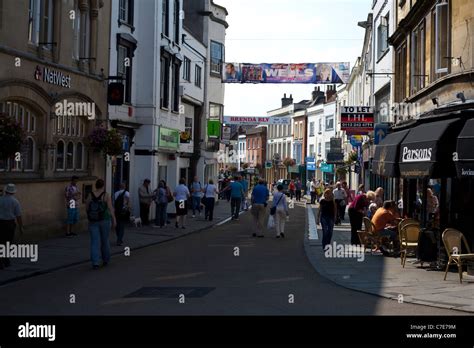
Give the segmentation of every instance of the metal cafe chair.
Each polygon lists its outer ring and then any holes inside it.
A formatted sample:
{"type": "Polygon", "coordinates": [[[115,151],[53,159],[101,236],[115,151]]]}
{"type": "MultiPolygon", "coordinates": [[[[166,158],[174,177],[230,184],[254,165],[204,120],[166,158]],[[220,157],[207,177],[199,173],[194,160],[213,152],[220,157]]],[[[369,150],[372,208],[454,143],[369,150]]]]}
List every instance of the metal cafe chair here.
{"type": "MultiPolygon", "coordinates": [[[[400,240],[401,265],[404,269],[408,252],[414,250],[418,247],[418,242],[421,231],[420,224],[418,223],[406,223],[401,227],[399,236],[400,240]]],[[[423,266],[423,263],[420,265],[423,266]]]]}
{"type": "Polygon", "coordinates": [[[455,229],[449,228],[443,232],[442,237],[443,242],[447,253],[449,257],[445,273],[444,280],[446,280],[447,275],[449,268],[449,266],[453,264],[457,265],[460,279],[460,283],[462,284],[462,267],[465,260],[474,260],[474,255],[471,251],[464,235],[459,231],[455,229]],[[468,254],[461,254],[462,244],[463,244],[468,254]]]}

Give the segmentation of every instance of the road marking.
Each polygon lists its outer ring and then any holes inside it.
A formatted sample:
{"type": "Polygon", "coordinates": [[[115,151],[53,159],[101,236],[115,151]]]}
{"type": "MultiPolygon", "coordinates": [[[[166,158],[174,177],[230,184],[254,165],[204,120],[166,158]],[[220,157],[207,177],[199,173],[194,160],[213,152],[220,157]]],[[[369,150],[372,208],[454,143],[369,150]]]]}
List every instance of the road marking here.
{"type": "Polygon", "coordinates": [[[302,277],[289,277],[289,278],[271,279],[262,280],[257,282],[258,284],[273,283],[285,282],[299,280],[305,279],[302,277]]]}
{"type": "Polygon", "coordinates": [[[205,274],[205,272],[196,272],[198,273],[193,273],[185,274],[170,276],[166,276],[155,278],[154,280],[164,281],[165,280],[173,280],[191,278],[196,277],[205,274]]]}
{"type": "Polygon", "coordinates": [[[308,217],[308,230],[309,240],[319,240],[319,237],[317,231],[317,226],[314,214],[312,207],[307,207],[308,217]]]}
{"type": "Polygon", "coordinates": [[[104,302],[100,305],[110,305],[129,304],[142,302],[149,301],[147,302],[151,301],[160,300],[156,298],[126,298],[122,299],[117,299],[104,302]]]}
{"type": "MultiPolygon", "coordinates": [[[[216,225],[216,226],[220,226],[230,221],[231,221],[232,217],[230,217],[222,221],[217,224],[216,225]]],[[[239,214],[239,216],[245,213],[247,211],[241,211],[239,214]]],[[[252,206],[250,205],[247,212],[250,211],[250,210],[252,206]]]]}
{"type": "MultiPolygon", "coordinates": [[[[211,244],[207,246],[210,247],[232,247],[232,248],[236,247],[236,245],[232,244],[211,244]]],[[[238,244],[237,246],[240,247],[255,247],[255,244],[238,244]]]]}

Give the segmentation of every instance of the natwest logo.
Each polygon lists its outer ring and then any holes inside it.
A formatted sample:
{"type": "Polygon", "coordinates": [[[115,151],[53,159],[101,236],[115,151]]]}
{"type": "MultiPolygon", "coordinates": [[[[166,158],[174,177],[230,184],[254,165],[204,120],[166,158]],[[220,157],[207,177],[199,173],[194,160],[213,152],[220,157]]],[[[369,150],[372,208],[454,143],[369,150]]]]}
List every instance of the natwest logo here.
{"type": "Polygon", "coordinates": [[[60,71],[59,71],[44,67],[36,66],[34,76],[36,80],[42,81],[47,83],[56,85],[67,88],[71,88],[71,75],[65,75],[60,71]]]}
{"type": "Polygon", "coordinates": [[[418,149],[408,149],[408,147],[404,147],[403,149],[402,158],[402,162],[424,162],[431,161],[432,153],[432,148],[418,149]]]}

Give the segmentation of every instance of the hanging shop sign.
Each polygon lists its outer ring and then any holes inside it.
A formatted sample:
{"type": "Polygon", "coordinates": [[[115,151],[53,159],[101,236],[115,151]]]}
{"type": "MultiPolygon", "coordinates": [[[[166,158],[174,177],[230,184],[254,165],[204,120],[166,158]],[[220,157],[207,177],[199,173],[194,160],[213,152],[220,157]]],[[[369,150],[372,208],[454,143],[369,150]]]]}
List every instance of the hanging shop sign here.
{"type": "Polygon", "coordinates": [[[46,67],[42,67],[38,65],[35,70],[34,77],[36,80],[45,82],[46,83],[55,85],[67,88],[71,88],[71,76],[63,74],[61,71],[51,69],[46,67]]]}
{"type": "Polygon", "coordinates": [[[266,161],[265,164],[265,168],[268,169],[272,169],[273,167],[273,162],[271,161],[266,161]]]}
{"type": "Polygon", "coordinates": [[[230,143],[231,133],[231,127],[227,126],[223,126],[225,127],[222,127],[222,142],[226,144],[228,144],[230,143]]]}
{"type": "Polygon", "coordinates": [[[374,115],[372,107],[362,106],[342,106],[341,113],[341,130],[345,131],[351,135],[366,135],[370,132],[374,130],[374,115]]]}
{"type": "Polygon", "coordinates": [[[346,62],[341,62],[337,63],[303,63],[299,64],[289,63],[264,63],[260,64],[238,63],[226,63],[223,68],[223,83],[289,83],[312,84],[329,84],[340,83],[344,84],[348,83],[350,72],[350,63],[346,62]]]}
{"type": "Polygon", "coordinates": [[[341,152],[338,153],[334,152],[329,152],[326,157],[327,157],[327,161],[325,161],[329,164],[344,164],[344,154],[341,152]]]}
{"type": "Polygon", "coordinates": [[[221,132],[221,122],[218,120],[208,120],[207,124],[208,136],[210,138],[211,138],[215,139],[220,138],[221,132]]]}
{"type": "Polygon", "coordinates": [[[291,125],[291,117],[273,117],[251,116],[224,116],[224,124],[229,125],[250,125],[248,126],[255,125],[291,125]]]}
{"type": "Polygon", "coordinates": [[[177,130],[167,128],[163,127],[159,127],[159,140],[158,144],[159,148],[169,149],[173,150],[177,150],[179,148],[180,140],[180,132],[177,130]]]}
{"type": "Polygon", "coordinates": [[[321,163],[320,168],[321,172],[326,173],[332,173],[333,171],[333,166],[332,164],[324,163],[325,162],[321,163]]]}

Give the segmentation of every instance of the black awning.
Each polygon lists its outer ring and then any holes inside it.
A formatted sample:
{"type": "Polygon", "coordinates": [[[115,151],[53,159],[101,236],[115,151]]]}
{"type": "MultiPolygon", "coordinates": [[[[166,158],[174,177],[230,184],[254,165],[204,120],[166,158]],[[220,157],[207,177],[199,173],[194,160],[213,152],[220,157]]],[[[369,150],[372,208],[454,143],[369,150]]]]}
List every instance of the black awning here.
{"type": "Polygon", "coordinates": [[[459,178],[460,177],[474,178],[474,119],[471,119],[466,122],[464,127],[459,135],[457,139],[457,147],[456,149],[458,161],[456,161],[456,166],[459,178]]]}
{"type": "Polygon", "coordinates": [[[376,147],[373,162],[372,169],[375,174],[386,177],[399,177],[400,173],[398,164],[400,144],[406,137],[410,130],[405,130],[393,133],[386,136],[376,147]]]}
{"type": "Polygon", "coordinates": [[[462,125],[459,118],[448,120],[428,123],[417,126],[412,129],[401,144],[400,149],[399,163],[401,176],[409,178],[427,177],[434,178],[443,178],[454,177],[456,173],[453,159],[453,155],[456,150],[456,139],[462,125]]]}

